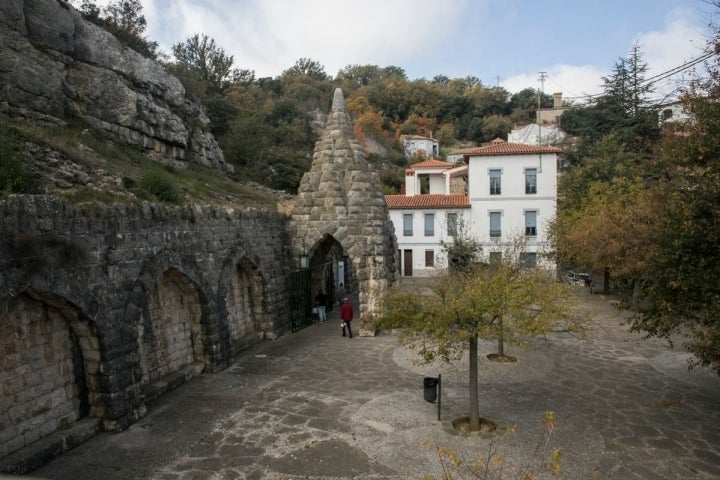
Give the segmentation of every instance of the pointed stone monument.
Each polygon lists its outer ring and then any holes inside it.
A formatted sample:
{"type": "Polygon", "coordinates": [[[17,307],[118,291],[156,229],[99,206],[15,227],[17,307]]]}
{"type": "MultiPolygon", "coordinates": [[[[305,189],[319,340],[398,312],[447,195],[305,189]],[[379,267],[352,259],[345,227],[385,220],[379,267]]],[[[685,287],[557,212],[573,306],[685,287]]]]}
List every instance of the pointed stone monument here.
{"type": "Polygon", "coordinates": [[[351,119],[346,112],[343,91],[338,88],[335,92],[325,131],[315,146],[311,168],[303,177],[290,215],[289,230],[295,255],[307,254],[311,260],[311,269],[317,285],[323,285],[318,278],[324,275],[319,264],[332,265],[336,284],[344,278],[347,283],[346,287],[357,300],[356,315],[361,321],[354,324],[360,335],[374,335],[373,319],[379,312],[381,295],[397,278],[396,264],[397,244],[392,223],[389,216],[378,174],[370,169],[360,142],[355,138],[351,119]],[[336,268],[339,259],[343,264],[342,269],[336,268]]]}

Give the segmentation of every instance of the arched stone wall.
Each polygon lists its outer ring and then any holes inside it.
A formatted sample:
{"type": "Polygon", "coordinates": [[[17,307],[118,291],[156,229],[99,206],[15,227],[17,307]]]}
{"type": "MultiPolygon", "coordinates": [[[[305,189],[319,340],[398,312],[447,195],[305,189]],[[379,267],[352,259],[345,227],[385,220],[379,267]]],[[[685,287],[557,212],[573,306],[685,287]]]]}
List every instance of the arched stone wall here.
{"type": "Polygon", "coordinates": [[[99,403],[98,376],[101,357],[98,340],[87,318],[83,318],[77,308],[52,294],[32,292],[15,296],[0,306],[0,397],[0,458],[67,426],[86,415],[101,417],[104,407],[99,403]]]}
{"type": "Polygon", "coordinates": [[[152,288],[148,298],[148,318],[144,318],[138,325],[138,331],[143,371],[143,383],[151,383],[194,363],[201,371],[205,363],[204,338],[201,324],[202,314],[198,289],[187,277],[175,269],[169,269],[163,275],[158,283],[152,288]]]}
{"type": "Polygon", "coordinates": [[[265,312],[263,279],[258,269],[247,257],[243,257],[237,264],[233,274],[229,276],[228,286],[225,296],[225,301],[231,353],[233,356],[262,337],[257,333],[262,332],[260,322],[264,310],[265,312]]]}
{"type": "MultiPolygon", "coordinates": [[[[146,414],[146,400],[178,386],[201,371],[219,372],[230,364],[232,356],[226,318],[225,300],[229,276],[236,275],[236,284],[252,285],[252,299],[237,304],[253,315],[257,338],[275,338],[285,332],[289,323],[285,306],[288,241],[284,231],[286,216],[275,212],[226,208],[217,209],[198,206],[172,207],[146,203],[140,206],[120,205],[72,205],[51,196],[12,196],[0,201],[0,331],[5,331],[7,316],[30,308],[26,316],[48,311],[54,325],[65,325],[63,345],[74,345],[71,356],[82,360],[71,364],[75,372],[84,372],[85,386],[77,386],[77,397],[88,401],[78,404],[78,414],[100,419],[102,429],[119,432],[146,414]],[[167,307],[181,315],[183,328],[190,324],[189,344],[186,330],[182,341],[170,338],[175,327],[162,327],[163,311],[167,307]],[[166,346],[176,345],[178,357],[142,347],[143,341],[159,331],[164,331],[166,346]],[[167,367],[151,366],[143,359],[163,357],[167,367]],[[22,295],[28,305],[16,311],[15,304],[22,295]]],[[[4,373],[0,381],[2,412],[23,410],[22,403],[31,398],[27,411],[43,409],[42,400],[7,386],[12,395],[4,395],[4,381],[17,374],[4,373]]],[[[8,344],[7,333],[0,333],[0,353],[17,350],[21,346],[8,344]]],[[[13,449],[19,441],[13,432],[11,436],[0,423],[0,444],[13,437],[13,449]]],[[[63,437],[57,445],[58,452],[68,448],[66,442],[79,441],[63,437]]],[[[94,427],[90,421],[80,425],[89,436],[94,427]]],[[[13,430],[24,421],[14,418],[11,422],[13,430]]],[[[242,340],[232,348],[242,349],[242,340]]],[[[37,434],[30,432],[28,442],[37,434]]]]}

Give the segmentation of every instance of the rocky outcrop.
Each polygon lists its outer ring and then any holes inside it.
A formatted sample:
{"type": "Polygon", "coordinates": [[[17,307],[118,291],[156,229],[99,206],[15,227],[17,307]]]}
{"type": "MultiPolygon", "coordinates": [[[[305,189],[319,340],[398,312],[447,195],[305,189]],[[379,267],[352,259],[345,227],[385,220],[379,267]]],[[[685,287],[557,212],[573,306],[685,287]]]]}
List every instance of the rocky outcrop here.
{"type": "Polygon", "coordinates": [[[61,0],[5,0],[0,3],[0,109],[7,114],[51,124],[64,124],[70,119],[80,119],[95,127],[114,132],[131,144],[144,148],[150,156],[162,162],[181,167],[189,161],[224,171],[232,171],[232,166],[226,163],[222,153],[213,136],[208,132],[209,120],[200,105],[188,97],[179,80],[165,72],[160,65],[123,45],[110,33],[83,19],[77,11],[61,0]]]}

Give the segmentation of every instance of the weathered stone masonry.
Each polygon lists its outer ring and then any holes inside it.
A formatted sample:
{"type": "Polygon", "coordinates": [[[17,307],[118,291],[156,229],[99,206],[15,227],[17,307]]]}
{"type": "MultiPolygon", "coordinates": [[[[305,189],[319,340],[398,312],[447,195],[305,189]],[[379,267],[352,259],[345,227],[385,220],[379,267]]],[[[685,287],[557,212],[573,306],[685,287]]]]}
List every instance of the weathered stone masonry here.
{"type": "Polygon", "coordinates": [[[145,401],[203,371],[218,371],[229,365],[234,354],[256,340],[278,336],[287,328],[286,297],[287,239],[283,233],[285,216],[272,212],[184,207],[101,205],[73,206],[48,196],[16,196],[0,203],[0,411],[0,459],[85,415],[101,420],[103,429],[120,431],[145,414],[145,401]]]}

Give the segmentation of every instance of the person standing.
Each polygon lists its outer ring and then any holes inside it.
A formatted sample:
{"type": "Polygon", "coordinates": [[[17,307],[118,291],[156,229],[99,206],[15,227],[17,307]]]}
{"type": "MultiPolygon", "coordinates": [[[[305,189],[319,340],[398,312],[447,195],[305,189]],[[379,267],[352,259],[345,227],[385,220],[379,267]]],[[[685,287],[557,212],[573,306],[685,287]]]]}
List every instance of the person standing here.
{"type": "Polygon", "coordinates": [[[351,327],[351,322],[353,318],[354,313],[353,308],[349,301],[347,297],[344,297],[343,302],[340,308],[340,315],[342,331],[342,336],[346,336],[346,327],[350,339],[353,337],[351,327]]]}
{"type": "Polygon", "coordinates": [[[321,289],[315,298],[318,318],[321,323],[326,323],[326,309],[328,301],[328,297],[321,289]]]}
{"type": "Polygon", "coordinates": [[[342,282],[340,282],[337,291],[337,298],[339,307],[342,307],[343,301],[347,293],[342,282]]]}

